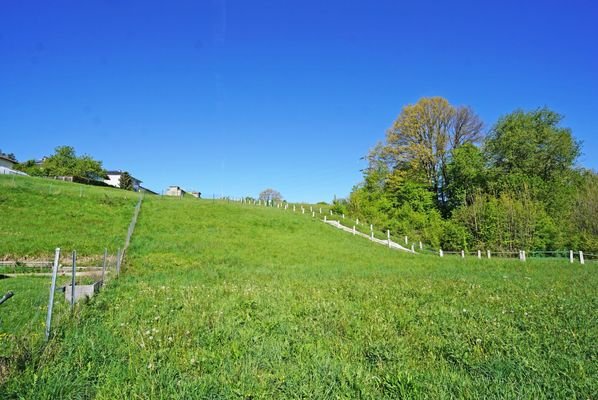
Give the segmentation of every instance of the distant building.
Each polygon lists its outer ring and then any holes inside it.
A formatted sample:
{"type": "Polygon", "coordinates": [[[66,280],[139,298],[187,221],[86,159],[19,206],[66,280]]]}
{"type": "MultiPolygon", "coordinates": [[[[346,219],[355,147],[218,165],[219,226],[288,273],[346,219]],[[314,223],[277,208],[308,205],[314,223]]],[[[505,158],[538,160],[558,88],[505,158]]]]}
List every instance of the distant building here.
{"type": "Polygon", "coordinates": [[[0,167],[3,167],[12,170],[17,163],[17,161],[11,158],[9,158],[5,155],[0,155],[0,167]]]}
{"type": "Polygon", "coordinates": [[[0,154],[0,175],[10,174],[27,176],[27,174],[23,172],[15,170],[14,167],[17,163],[18,162],[14,159],[2,154],[0,154]]]}
{"type": "MultiPolygon", "coordinates": [[[[114,187],[120,187],[120,181],[123,171],[117,170],[119,171],[107,171],[107,179],[103,180],[107,184],[114,187]]],[[[142,181],[131,176],[132,180],[133,191],[137,192],[140,190],[142,181]]]]}
{"type": "Polygon", "coordinates": [[[192,194],[191,195],[197,198],[201,198],[201,192],[193,191],[192,191],[188,193],[192,194]]]}
{"type": "Polygon", "coordinates": [[[184,195],[186,193],[183,189],[178,186],[169,186],[166,191],[165,194],[165,195],[170,196],[176,196],[180,197],[184,195]]]}

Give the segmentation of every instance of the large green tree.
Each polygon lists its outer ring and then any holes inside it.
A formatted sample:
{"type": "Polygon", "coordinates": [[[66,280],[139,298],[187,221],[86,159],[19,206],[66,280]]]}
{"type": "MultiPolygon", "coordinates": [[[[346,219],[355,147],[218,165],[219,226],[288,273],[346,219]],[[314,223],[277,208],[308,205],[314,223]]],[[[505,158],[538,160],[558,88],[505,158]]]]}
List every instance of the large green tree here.
{"type": "Polygon", "coordinates": [[[518,110],[500,118],[491,131],[485,143],[484,149],[492,167],[496,169],[500,174],[507,175],[518,174],[547,181],[553,180],[571,168],[580,153],[580,144],[573,138],[571,129],[559,126],[563,116],[546,108],[540,108],[529,112],[518,110]]]}
{"type": "Polygon", "coordinates": [[[448,199],[447,187],[449,183],[447,167],[452,151],[467,143],[478,143],[483,137],[483,124],[471,108],[463,106],[453,106],[445,99],[441,97],[421,98],[416,104],[405,106],[387,133],[385,146],[380,152],[389,163],[394,164],[392,168],[410,171],[412,175],[424,181],[435,194],[437,200],[442,208],[446,206],[448,199]]]}
{"type": "Polygon", "coordinates": [[[33,160],[22,163],[20,168],[24,171],[35,175],[48,176],[72,176],[94,180],[103,178],[105,174],[101,161],[94,160],[91,156],[85,155],[78,157],[73,147],[69,146],[59,146],[51,156],[45,158],[39,167],[33,160]]]}

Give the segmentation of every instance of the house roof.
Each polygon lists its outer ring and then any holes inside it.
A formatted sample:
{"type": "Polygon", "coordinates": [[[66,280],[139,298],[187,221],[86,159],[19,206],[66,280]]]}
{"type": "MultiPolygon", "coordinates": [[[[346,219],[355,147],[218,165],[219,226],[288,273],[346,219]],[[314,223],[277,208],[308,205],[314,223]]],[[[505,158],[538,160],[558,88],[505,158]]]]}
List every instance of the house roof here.
{"type": "MultiPolygon", "coordinates": [[[[106,175],[112,175],[119,176],[123,174],[123,171],[117,170],[108,170],[110,171],[106,171],[106,175]]],[[[139,183],[144,182],[136,178],[131,175],[131,178],[139,183]]]]}
{"type": "Polygon", "coordinates": [[[17,160],[10,158],[4,155],[0,154],[0,159],[6,160],[13,163],[17,164],[18,162],[17,160]]]}

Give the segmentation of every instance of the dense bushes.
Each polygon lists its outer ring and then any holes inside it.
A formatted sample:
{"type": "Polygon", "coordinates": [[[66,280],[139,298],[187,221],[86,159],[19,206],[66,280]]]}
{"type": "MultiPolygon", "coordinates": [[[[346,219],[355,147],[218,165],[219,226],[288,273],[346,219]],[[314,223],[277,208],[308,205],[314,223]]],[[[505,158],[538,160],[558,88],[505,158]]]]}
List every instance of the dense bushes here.
{"type": "Polygon", "coordinates": [[[545,108],[527,112],[518,110],[499,119],[484,139],[479,133],[480,124],[470,108],[452,107],[444,98],[421,99],[417,104],[405,108],[389,132],[385,143],[377,145],[369,154],[363,182],[355,187],[346,201],[335,201],[334,207],[339,212],[347,212],[378,226],[448,250],[466,250],[487,249],[513,251],[520,249],[538,250],[581,249],[588,251],[598,250],[598,176],[593,172],[576,167],[575,162],[580,153],[580,146],[569,129],[559,126],[563,116],[545,108]],[[450,116],[466,108],[470,123],[456,128],[452,125],[461,121],[450,116]]]}

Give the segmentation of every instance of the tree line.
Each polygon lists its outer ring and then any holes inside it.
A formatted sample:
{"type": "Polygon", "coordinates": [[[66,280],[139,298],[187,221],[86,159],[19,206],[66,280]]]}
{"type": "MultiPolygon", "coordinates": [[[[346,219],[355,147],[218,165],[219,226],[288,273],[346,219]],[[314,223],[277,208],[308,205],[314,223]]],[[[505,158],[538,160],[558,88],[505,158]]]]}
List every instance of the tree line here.
{"type": "Polygon", "coordinates": [[[574,138],[571,130],[561,125],[563,116],[547,108],[528,111],[518,110],[503,116],[487,130],[481,120],[470,107],[451,105],[444,97],[421,98],[416,104],[405,106],[387,133],[385,141],[376,145],[366,156],[367,166],[363,172],[363,181],[354,187],[349,198],[334,201],[334,209],[340,213],[347,213],[380,227],[424,241],[434,247],[449,250],[493,249],[502,251],[579,249],[589,251],[598,251],[598,175],[593,171],[576,166],[576,162],[581,153],[581,143],[574,138]]]}
{"type": "MultiPolygon", "coordinates": [[[[40,161],[30,160],[16,164],[15,168],[31,176],[46,177],[62,177],[66,176],[76,178],[77,182],[99,185],[105,185],[103,180],[107,178],[106,170],[103,167],[101,161],[95,159],[88,155],[84,155],[78,156],[73,146],[58,146],[52,155],[45,157],[40,161]]],[[[127,190],[133,190],[133,181],[131,175],[126,171],[121,174],[120,181],[120,188],[127,190]]],[[[13,154],[11,158],[16,159],[13,154]]]]}

